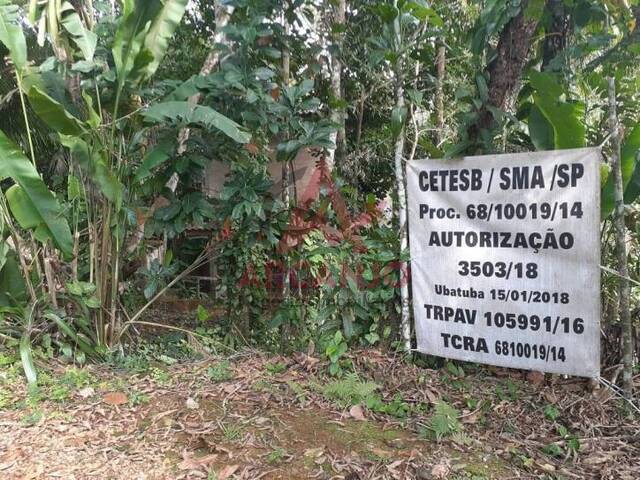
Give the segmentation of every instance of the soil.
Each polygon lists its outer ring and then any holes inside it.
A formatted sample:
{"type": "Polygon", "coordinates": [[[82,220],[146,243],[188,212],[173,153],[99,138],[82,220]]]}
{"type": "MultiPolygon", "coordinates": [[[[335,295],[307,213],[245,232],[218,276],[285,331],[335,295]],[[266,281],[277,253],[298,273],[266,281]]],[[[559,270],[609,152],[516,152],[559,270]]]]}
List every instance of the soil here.
{"type": "Polygon", "coordinates": [[[2,479],[279,479],[530,479],[640,479],[640,422],[611,391],[581,380],[464,365],[447,365],[438,369],[422,368],[398,356],[371,349],[354,353],[351,357],[359,379],[377,383],[379,397],[386,403],[400,400],[409,410],[404,418],[372,411],[363,404],[352,407],[327,396],[323,387],[333,380],[322,373],[327,369],[317,359],[301,354],[291,357],[273,357],[255,350],[237,353],[225,359],[210,356],[203,360],[118,368],[93,364],[82,368],[60,365],[41,372],[39,390],[27,389],[17,362],[0,367],[0,473],[2,479]],[[457,410],[456,429],[436,438],[433,433],[434,405],[443,402],[457,410]]]}

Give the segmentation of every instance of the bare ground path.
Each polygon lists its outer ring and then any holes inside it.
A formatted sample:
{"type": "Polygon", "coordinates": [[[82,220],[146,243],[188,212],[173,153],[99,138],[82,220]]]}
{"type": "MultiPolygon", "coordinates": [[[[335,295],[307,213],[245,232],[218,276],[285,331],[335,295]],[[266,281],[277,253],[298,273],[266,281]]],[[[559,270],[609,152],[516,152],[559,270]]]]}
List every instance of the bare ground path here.
{"type": "Polygon", "coordinates": [[[431,370],[404,363],[402,359],[370,349],[353,355],[360,384],[375,389],[378,406],[385,405],[389,414],[372,412],[363,405],[349,407],[353,391],[318,374],[318,361],[304,355],[288,358],[273,358],[257,352],[244,352],[226,360],[217,358],[171,365],[131,365],[126,369],[95,365],[79,369],[61,366],[41,376],[42,386],[29,394],[16,365],[0,368],[0,479],[306,479],[446,479],[571,478],[640,479],[640,423],[626,415],[617,400],[601,389],[590,390],[585,381],[530,377],[528,382],[516,372],[473,368],[471,373],[455,367],[431,370]],[[433,432],[439,428],[434,406],[442,401],[458,411],[449,431],[437,440],[433,432]]]}

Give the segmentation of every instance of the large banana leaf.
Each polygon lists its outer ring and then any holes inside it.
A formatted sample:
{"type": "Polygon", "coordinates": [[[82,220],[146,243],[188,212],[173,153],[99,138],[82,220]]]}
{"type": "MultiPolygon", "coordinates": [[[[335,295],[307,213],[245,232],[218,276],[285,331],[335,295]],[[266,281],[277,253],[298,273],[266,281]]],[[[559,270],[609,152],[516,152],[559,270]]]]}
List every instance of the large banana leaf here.
{"type": "Polygon", "coordinates": [[[8,0],[0,0],[0,42],[6,46],[10,52],[11,58],[14,64],[18,70],[23,70],[27,63],[27,52],[26,41],[20,23],[20,18],[18,6],[14,5],[8,0]]]}
{"type": "Polygon", "coordinates": [[[197,124],[206,128],[219,130],[237,142],[242,143],[248,143],[251,137],[249,133],[245,132],[240,125],[208,106],[195,105],[186,101],[170,101],[159,103],[152,106],[141,114],[149,121],[160,122],[168,121],[177,122],[182,122],[185,124],[197,124]]]}
{"type": "Polygon", "coordinates": [[[539,150],[577,148],[584,147],[586,143],[586,128],[583,121],[584,115],[584,104],[577,102],[569,102],[561,100],[561,96],[565,93],[564,87],[557,81],[553,74],[533,71],[530,76],[530,83],[535,92],[533,96],[533,103],[528,120],[530,136],[533,144],[539,150]]]}
{"type": "Polygon", "coordinates": [[[105,197],[115,204],[116,210],[121,208],[122,201],[123,187],[121,183],[110,168],[101,152],[91,151],[88,144],[80,138],[72,136],[60,135],[61,143],[70,150],[73,160],[77,162],[81,169],[88,174],[91,179],[98,185],[105,197]]]}
{"type": "Polygon", "coordinates": [[[97,35],[85,27],[80,17],[73,6],[69,2],[65,2],[62,6],[61,10],[62,24],[63,28],[70,34],[71,38],[83,54],[85,60],[90,61],[93,59],[97,44],[97,35]]]}
{"type": "MultiPolygon", "coordinates": [[[[25,283],[20,268],[19,261],[14,251],[12,250],[8,252],[3,265],[0,269],[0,307],[11,307],[23,304],[27,299],[27,295],[25,283]]],[[[5,246],[8,244],[3,242],[5,246]]]]}
{"type": "Polygon", "coordinates": [[[118,82],[121,86],[128,80],[136,83],[148,79],[156,70],[167,49],[168,42],[182,18],[188,0],[124,0],[123,5],[123,16],[116,31],[112,50],[118,78],[118,82]]]}
{"type": "Polygon", "coordinates": [[[152,60],[145,66],[140,68],[140,75],[143,79],[150,78],[156,71],[169,46],[169,41],[180,23],[186,8],[188,0],[169,0],[164,2],[161,9],[155,17],[152,22],[144,42],[144,50],[150,52],[152,60]]]}
{"type": "Polygon", "coordinates": [[[27,226],[24,228],[33,228],[34,219],[39,220],[35,228],[37,236],[40,240],[50,239],[59,250],[67,257],[72,257],[72,238],[69,226],[63,215],[63,210],[55,197],[45,184],[34,166],[20,150],[1,130],[0,133],[0,181],[10,177],[17,185],[7,196],[9,206],[19,223],[24,220],[27,226]]]}
{"type": "MultiPolygon", "coordinates": [[[[637,125],[631,132],[626,139],[621,150],[621,165],[624,189],[624,202],[629,205],[637,198],[640,193],[640,162],[637,161],[637,156],[640,151],[640,125],[637,125]]],[[[601,196],[601,214],[603,219],[607,217],[613,210],[615,206],[614,195],[614,175],[609,174],[601,196]]]]}
{"type": "Polygon", "coordinates": [[[68,112],[62,104],[52,98],[38,87],[34,85],[28,90],[28,97],[31,105],[36,113],[46,124],[59,133],[66,135],[74,135],[79,136],[86,132],[86,124],[79,119],[68,112]]]}

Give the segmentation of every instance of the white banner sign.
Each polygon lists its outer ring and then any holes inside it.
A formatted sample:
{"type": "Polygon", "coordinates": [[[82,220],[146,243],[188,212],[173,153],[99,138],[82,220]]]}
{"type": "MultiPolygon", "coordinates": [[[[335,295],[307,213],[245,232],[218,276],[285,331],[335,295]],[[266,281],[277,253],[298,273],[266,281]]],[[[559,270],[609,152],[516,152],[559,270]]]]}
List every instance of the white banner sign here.
{"type": "Polygon", "coordinates": [[[443,357],[501,366],[591,377],[599,376],[600,362],[599,324],[600,312],[600,150],[595,148],[470,157],[454,160],[421,160],[409,162],[407,170],[409,227],[415,325],[419,351],[443,357]]]}

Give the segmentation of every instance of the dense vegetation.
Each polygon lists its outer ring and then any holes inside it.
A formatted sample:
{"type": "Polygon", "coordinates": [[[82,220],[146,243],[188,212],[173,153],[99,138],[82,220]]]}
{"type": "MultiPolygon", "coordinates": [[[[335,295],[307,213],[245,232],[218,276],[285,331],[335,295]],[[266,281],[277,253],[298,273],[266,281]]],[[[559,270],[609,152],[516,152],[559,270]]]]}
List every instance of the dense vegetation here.
{"type": "MultiPolygon", "coordinates": [[[[423,157],[437,158],[481,153],[560,149],[603,144],[606,157],[611,157],[607,77],[614,80],[620,126],[629,274],[634,289],[628,309],[637,329],[640,225],[636,200],[640,192],[640,150],[639,102],[640,8],[637,3],[610,0],[414,1],[227,0],[220,3],[184,0],[50,1],[0,2],[0,235],[0,342],[10,351],[19,353],[28,382],[37,383],[36,363],[56,355],[79,364],[110,359],[141,341],[139,326],[158,323],[145,315],[157,300],[172,296],[196,299],[195,323],[166,325],[195,337],[208,349],[246,345],[287,352],[315,347],[329,360],[329,372],[340,377],[351,368],[345,356],[349,346],[383,345],[403,350],[408,329],[404,163],[423,157]],[[316,156],[319,191],[299,203],[293,160],[302,151],[316,156]],[[208,197],[202,177],[213,159],[229,166],[221,195],[208,197]],[[214,265],[216,279],[206,293],[194,287],[193,274],[214,265]],[[282,176],[274,179],[266,167],[275,160],[282,165],[282,176]],[[394,214],[386,216],[378,206],[386,199],[394,214]],[[273,183],[280,183],[282,194],[274,195],[273,183]]],[[[618,278],[604,272],[602,293],[604,365],[617,365],[622,358],[618,278]]],[[[602,254],[604,266],[616,267],[613,229],[614,181],[607,164],[602,165],[602,254]]]]}
{"type": "Polygon", "coordinates": [[[0,0],[0,465],[2,478],[40,478],[59,466],[59,478],[155,478],[310,478],[475,478],[638,478],[637,405],[640,305],[640,0],[0,0]],[[601,145],[602,377],[588,382],[459,363],[408,352],[412,348],[404,167],[415,159],[576,148],[601,145]],[[48,444],[59,437],[84,446],[87,424],[100,438],[78,458],[73,447],[48,444]],[[299,158],[313,162],[312,182],[300,180],[299,158]],[[45,458],[48,471],[31,471],[32,457],[45,458]],[[104,457],[101,473],[84,464],[89,451],[96,464],[104,457]],[[169,458],[179,448],[182,461],[169,458]]]}

